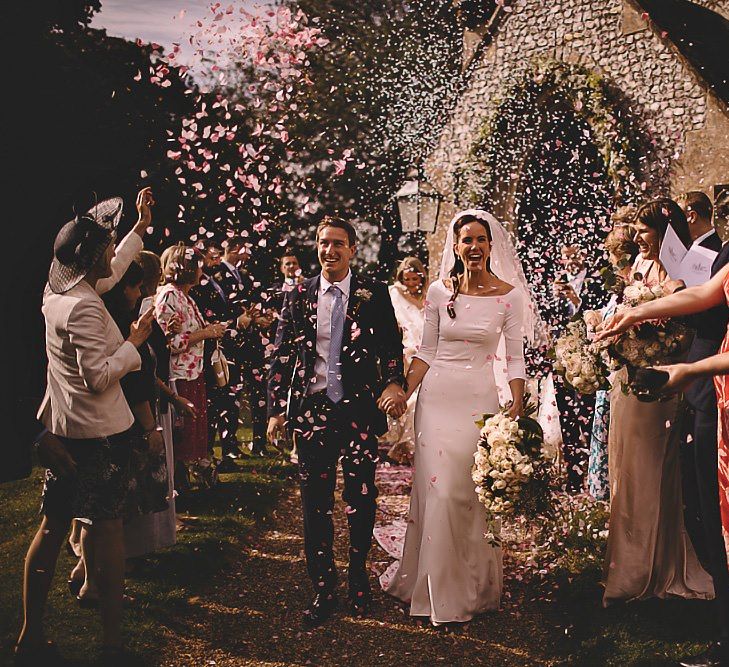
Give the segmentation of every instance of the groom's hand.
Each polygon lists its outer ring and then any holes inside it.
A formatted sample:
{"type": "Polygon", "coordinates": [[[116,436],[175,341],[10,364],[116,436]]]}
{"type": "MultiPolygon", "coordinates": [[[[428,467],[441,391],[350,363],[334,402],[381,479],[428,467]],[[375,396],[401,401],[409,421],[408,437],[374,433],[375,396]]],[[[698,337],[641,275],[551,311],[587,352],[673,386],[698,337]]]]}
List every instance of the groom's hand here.
{"type": "Polygon", "coordinates": [[[267,440],[276,447],[279,441],[283,439],[284,433],[285,415],[281,414],[282,415],[273,416],[269,418],[267,429],[267,440]]]}
{"type": "Polygon", "coordinates": [[[395,418],[402,416],[407,411],[407,402],[405,393],[399,385],[395,383],[391,383],[385,388],[377,402],[378,408],[387,414],[395,418]]]}

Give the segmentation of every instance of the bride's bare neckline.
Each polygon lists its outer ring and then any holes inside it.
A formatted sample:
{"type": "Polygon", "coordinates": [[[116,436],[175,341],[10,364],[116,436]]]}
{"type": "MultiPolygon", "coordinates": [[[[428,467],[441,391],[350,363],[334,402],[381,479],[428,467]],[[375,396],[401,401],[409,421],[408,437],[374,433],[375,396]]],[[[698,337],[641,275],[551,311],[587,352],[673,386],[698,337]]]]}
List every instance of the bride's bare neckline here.
{"type": "MultiPolygon", "coordinates": [[[[508,295],[514,290],[513,286],[507,283],[503,283],[498,286],[491,289],[500,291],[490,294],[471,294],[464,292],[459,292],[459,297],[461,296],[477,298],[489,298],[502,297],[508,295]],[[509,289],[506,291],[502,291],[507,288],[509,289]]],[[[453,292],[453,287],[451,279],[449,278],[442,281],[445,287],[451,292],[453,292]]]]}

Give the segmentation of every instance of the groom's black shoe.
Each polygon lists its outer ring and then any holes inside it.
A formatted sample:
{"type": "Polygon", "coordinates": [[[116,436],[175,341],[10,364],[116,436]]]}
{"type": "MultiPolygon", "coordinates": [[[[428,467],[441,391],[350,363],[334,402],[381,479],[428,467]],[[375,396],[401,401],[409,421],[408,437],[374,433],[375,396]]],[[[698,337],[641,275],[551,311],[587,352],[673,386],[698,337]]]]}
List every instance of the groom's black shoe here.
{"type": "Polygon", "coordinates": [[[696,656],[680,660],[678,664],[682,667],[729,667],[729,645],[724,641],[721,642],[717,641],[712,644],[708,650],[696,656]]]}
{"type": "Polygon", "coordinates": [[[369,584],[369,579],[366,570],[362,569],[355,572],[350,572],[349,579],[349,610],[352,616],[360,617],[368,615],[371,605],[371,596],[369,584]]]}
{"type": "Polygon", "coordinates": [[[303,616],[304,624],[309,627],[316,627],[326,622],[331,616],[337,606],[336,594],[332,591],[318,593],[313,599],[309,607],[304,611],[303,616]]]}

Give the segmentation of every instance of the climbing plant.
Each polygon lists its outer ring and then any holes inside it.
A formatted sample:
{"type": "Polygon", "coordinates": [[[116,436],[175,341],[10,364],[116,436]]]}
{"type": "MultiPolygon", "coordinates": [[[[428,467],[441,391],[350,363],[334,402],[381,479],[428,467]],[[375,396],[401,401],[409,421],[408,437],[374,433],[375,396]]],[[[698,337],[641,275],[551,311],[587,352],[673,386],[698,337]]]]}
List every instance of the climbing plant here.
{"type": "Polygon", "coordinates": [[[494,200],[509,179],[518,178],[520,167],[531,152],[539,137],[541,120],[547,107],[567,107],[589,127],[589,135],[584,138],[597,147],[614,190],[616,203],[632,202],[647,187],[643,181],[643,162],[651,151],[650,143],[629,109],[623,96],[609,82],[606,77],[583,65],[541,58],[533,61],[512,80],[502,97],[496,103],[493,113],[482,125],[464,163],[457,168],[455,183],[457,200],[463,204],[488,204],[494,200]]]}

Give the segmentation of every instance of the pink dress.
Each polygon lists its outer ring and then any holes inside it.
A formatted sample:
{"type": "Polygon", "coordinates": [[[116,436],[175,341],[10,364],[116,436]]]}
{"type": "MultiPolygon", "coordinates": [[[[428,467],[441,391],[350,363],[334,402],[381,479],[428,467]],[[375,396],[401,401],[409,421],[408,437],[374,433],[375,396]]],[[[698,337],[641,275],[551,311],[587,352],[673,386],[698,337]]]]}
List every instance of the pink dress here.
{"type": "MultiPolygon", "coordinates": [[[[639,402],[633,394],[623,394],[621,383],[626,380],[625,368],[617,373],[610,395],[610,422],[608,436],[608,460],[611,504],[609,532],[604,570],[604,605],[634,599],[677,597],[705,599],[713,598],[713,581],[701,566],[684,526],[679,449],[681,421],[686,414],[678,398],[647,403],[639,402]]],[[[632,271],[640,273],[647,285],[661,284],[669,278],[660,263],[638,259],[632,271]]]]}
{"type": "MultiPolygon", "coordinates": [[[[724,538],[729,552],[729,375],[721,375],[714,378],[719,412],[718,433],[718,467],[720,498],[720,507],[724,538]]],[[[729,329],[720,348],[720,353],[729,353],[729,329]]],[[[729,305],[729,273],[723,283],[724,295],[729,305]]]]}

